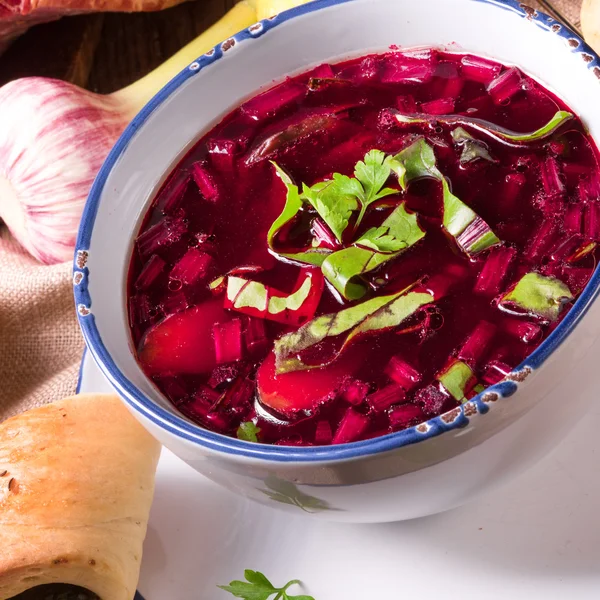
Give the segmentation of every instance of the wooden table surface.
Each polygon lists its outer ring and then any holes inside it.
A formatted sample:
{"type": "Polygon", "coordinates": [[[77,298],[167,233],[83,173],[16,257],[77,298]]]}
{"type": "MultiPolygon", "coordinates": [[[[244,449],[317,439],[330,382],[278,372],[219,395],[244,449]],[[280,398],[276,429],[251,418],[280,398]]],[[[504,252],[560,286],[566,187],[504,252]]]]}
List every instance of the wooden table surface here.
{"type": "MultiPolygon", "coordinates": [[[[237,0],[194,0],[158,13],[128,14],[109,13],[87,15],[65,18],[55,22],[36,26],[15,42],[0,58],[0,85],[17,77],[36,75],[64,79],[100,93],[109,93],[134,81],[158,65],[219,18],[234,5],[237,0]]],[[[582,0],[528,0],[531,5],[569,20],[575,28],[579,27],[579,8],[582,0]]]]}
{"type": "Polygon", "coordinates": [[[13,43],[0,58],[0,85],[18,77],[29,76],[54,77],[67,80],[100,93],[109,93],[134,81],[163,62],[167,58],[217,20],[235,4],[236,0],[194,0],[157,13],[122,14],[115,13],[84,15],[66,18],[34,27],[13,43]]]}

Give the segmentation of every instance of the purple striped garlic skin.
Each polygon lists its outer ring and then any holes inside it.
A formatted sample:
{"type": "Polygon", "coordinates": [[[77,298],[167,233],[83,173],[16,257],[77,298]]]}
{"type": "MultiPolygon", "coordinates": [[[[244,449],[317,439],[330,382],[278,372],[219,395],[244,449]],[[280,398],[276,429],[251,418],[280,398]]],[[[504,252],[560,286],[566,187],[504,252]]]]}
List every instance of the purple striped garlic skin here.
{"type": "Polygon", "coordinates": [[[0,89],[0,217],[17,240],[35,257],[43,263],[52,264],[72,260],[77,232],[84,204],[94,179],[107,155],[119,136],[133,116],[123,103],[113,97],[97,95],[62,81],[37,77],[14,80],[0,89]]]}

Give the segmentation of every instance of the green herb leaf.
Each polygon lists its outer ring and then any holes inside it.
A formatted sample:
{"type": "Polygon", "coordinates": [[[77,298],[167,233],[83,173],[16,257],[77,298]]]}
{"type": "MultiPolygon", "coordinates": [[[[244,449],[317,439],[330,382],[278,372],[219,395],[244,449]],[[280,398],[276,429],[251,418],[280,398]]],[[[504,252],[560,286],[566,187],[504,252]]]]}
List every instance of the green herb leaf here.
{"type": "Polygon", "coordinates": [[[443,225],[447,232],[454,238],[465,253],[472,256],[500,242],[491,229],[475,212],[451,192],[449,183],[437,167],[433,149],[424,139],[421,138],[395,156],[393,160],[404,165],[405,169],[399,183],[405,190],[412,181],[424,178],[434,178],[442,183],[444,212],[443,217],[443,225]]]}
{"type": "Polygon", "coordinates": [[[355,300],[364,296],[366,292],[366,287],[359,277],[375,269],[381,265],[399,256],[404,250],[418,242],[425,234],[418,224],[416,215],[407,212],[403,204],[400,204],[388,217],[380,227],[369,230],[356,241],[354,245],[333,253],[323,262],[322,269],[324,275],[342,296],[349,300],[355,300]]]}
{"type": "Polygon", "coordinates": [[[465,394],[467,389],[472,386],[475,375],[469,365],[462,361],[456,360],[440,374],[438,374],[437,379],[451,396],[457,401],[463,403],[467,401],[465,394]]]}
{"type": "Polygon", "coordinates": [[[245,600],[267,600],[277,594],[277,598],[281,600],[314,600],[313,597],[304,595],[298,596],[289,596],[287,593],[288,588],[294,585],[300,585],[300,581],[296,580],[291,580],[283,587],[277,588],[267,579],[265,575],[257,571],[246,570],[244,574],[246,581],[235,580],[224,586],[221,585],[217,587],[232,594],[234,597],[241,598],[245,600]]]}
{"type": "Polygon", "coordinates": [[[272,225],[267,235],[267,242],[270,250],[279,255],[297,262],[320,266],[331,251],[326,249],[318,248],[312,248],[302,252],[290,253],[281,252],[275,249],[274,244],[276,235],[283,227],[291,222],[301,210],[303,205],[299,191],[296,185],[294,185],[289,175],[275,163],[272,162],[276,170],[277,174],[286,187],[287,191],[286,203],[282,212],[272,225]]]}
{"type": "Polygon", "coordinates": [[[349,219],[358,206],[356,195],[352,193],[353,183],[360,185],[357,181],[338,174],[334,174],[334,179],[317,183],[311,187],[304,185],[302,195],[315,209],[341,243],[343,234],[349,223],[349,219]]]}
{"type": "MultiPolygon", "coordinates": [[[[400,169],[399,182],[403,190],[407,189],[408,185],[411,181],[423,178],[432,178],[440,180],[444,178],[437,168],[435,155],[432,147],[426,142],[424,138],[421,138],[403,150],[392,159],[392,164],[399,164],[404,167],[400,169]]],[[[398,175],[398,169],[394,170],[398,175]]]]}
{"type": "Polygon", "coordinates": [[[528,314],[535,315],[550,321],[556,321],[564,304],[573,300],[574,297],[569,288],[560,280],[550,277],[546,277],[534,272],[525,275],[510,292],[504,295],[500,302],[500,307],[510,311],[512,307],[516,307],[524,311],[528,314]]]}
{"type": "Polygon", "coordinates": [[[491,162],[497,162],[491,155],[486,144],[470,135],[464,128],[459,127],[452,131],[452,137],[456,144],[463,149],[460,158],[460,164],[465,165],[478,159],[482,159],[491,162]]]}
{"type": "Polygon", "coordinates": [[[404,115],[398,112],[393,113],[396,119],[400,124],[426,123],[435,122],[453,125],[462,125],[471,127],[503,142],[524,143],[538,141],[547,138],[557,131],[564,123],[574,118],[573,114],[567,111],[558,111],[547,124],[535,131],[524,133],[515,132],[504,128],[485,120],[458,115],[450,115],[434,116],[422,114],[416,115],[404,115]]]}
{"type": "Polygon", "coordinates": [[[433,295],[429,293],[411,292],[405,290],[395,294],[374,298],[356,306],[345,309],[338,312],[321,316],[313,320],[294,332],[285,335],[275,342],[276,370],[278,374],[321,367],[331,364],[357,336],[377,331],[381,331],[397,327],[421,307],[434,301],[433,295]],[[299,353],[312,347],[326,339],[344,335],[340,349],[331,358],[320,363],[310,365],[305,363],[299,353]]]}
{"type": "Polygon", "coordinates": [[[362,185],[364,192],[359,198],[363,207],[363,211],[372,203],[387,196],[398,193],[398,191],[391,188],[386,188],[382,189],[391,174],[390,157],[387,157],[381,150],[372,150],[365,155],[363,161],[358,162],[355,168],[355,177],[362,185]]]}
{"type": "Polygon", "coordinates": [[[373,203],[387,196],[397,194],[398,190],[383,187],[391,174],[391,157],[387,157],[381,150],[372,150],[365,155],[363,162],[359,161],[356,165],[353,178],[337,173],[333,175],[333,179],[317,183],[311,187],[304,185],[302,195],[316,210],[340,242],[347,227],[352,213],[360,207],[360,212],[355,224],[355,230],[358,228],[369,206],[373,203]]]}
{"type": "Polygon", "coordinates": [[[245,441],[252,442],[258,442],[258,434],[260,433],[261,429],[255,425],[256,424],[251,421],[241,423],[238,429],[236,434],[238,439],[245,441]]]}

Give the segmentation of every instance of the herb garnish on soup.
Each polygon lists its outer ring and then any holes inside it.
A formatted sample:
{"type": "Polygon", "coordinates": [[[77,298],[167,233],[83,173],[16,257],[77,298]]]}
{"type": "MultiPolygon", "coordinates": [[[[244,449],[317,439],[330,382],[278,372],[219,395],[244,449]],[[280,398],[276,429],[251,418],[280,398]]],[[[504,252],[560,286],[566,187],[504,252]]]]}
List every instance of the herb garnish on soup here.
{"type": "Polygon", "coordinates": [[[205,428],[248,441],[284,445],[326,445],[358,441],[405,429],[460,405],[491,385],[500,381],[552,332],[590,279],[596,264],[600,234],[600,178],[596,148],[580,120],[561,100],[518,69],[470,55],[423,49],[363,57],[335,65],[322,65],[248,100],[203,137],[170,176],[147,213],[136,241],[129,282],[130,325],[140,365],[157,386],[184,415],[205,428]]]}

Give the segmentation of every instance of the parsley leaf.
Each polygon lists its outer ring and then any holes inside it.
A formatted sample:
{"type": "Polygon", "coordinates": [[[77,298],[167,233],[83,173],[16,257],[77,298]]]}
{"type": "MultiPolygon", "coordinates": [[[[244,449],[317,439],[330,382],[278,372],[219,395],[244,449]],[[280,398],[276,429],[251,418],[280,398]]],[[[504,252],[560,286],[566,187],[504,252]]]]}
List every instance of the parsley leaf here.
{"type": "Polygon", "coordinates": [[[342,296],[350,300],[360,299],[366,292],[366,286],[357,279],[361,276],[375,269],[381,265],[395,258],[407,248],[413,245],[425,236],[425,232],[419,226],[415,215],[407,212],[402,202],[387,218],[380,227],[370,229],[356,241],[354,245],[333,253],[323,262],[322,269],[324,275],[342,296]]]}
{"type": "Polygon", "coordinates": [[[434,301],[433,295],[425,292],[408,292],[405,290],[391,295],[377,297],[335,313],[323,315],[314,319],[296,331],[284,335],[275,342],[276,374],[322,367],[332,363],[357,336],[393,328],[398,326],[421,307],[434,301]],[[300,353],[327,339],[339,336],[342,341],[341,347],[333,356],[317,364],[305,364],[300,353]]]}
{"type": "Polygon", "coordinates": [[[299,580],[291,580],[283,588],[277,588],[260,572],[247,569],[244,573],[245,581],[234,580],[228,585],[218,587],[230,593],[235,597],[247,600],[267,600],[275,595],[278,600],[314,600],[313,597],[304,595],[296,596],[290,596],[287,592],[289,587],[300,584],[299,580]]]}
{"type": "Polygon", "coordinates": [[[357,181],[336,173],[333,180],[320,182],[310,187],[304,185],[302,195],[315,209],[341,243],[343,234],[348,225],[352,214],[358,207],[355,191],[355,183],[359,185],[357,181]]]}
{"type": "Polygon", "coordinates": [[[333,179],[319,182],[311,187],[303,185],[302,198],[308,201],[327,224],[338,240],[342,243],[342,238],[353,212],[360,207],[360,212],[354,226],[356,232],[369,206],[374,202],[387,196],[397,194],[398,190],[383,187],[392,173],[392,156],[386,156],[381,150],[372,150],[365,155],[364,159],[356,164],[354,178],[337,173],[333,174],[333,179]]]}
{"type": "Polygon", "coordinates": [[[258,434],[260,433],[261,429],[255,425],[256,424],[251,421],[241,423],[238,429],[236,434],[238,439],[245,441],[252,442],[258,442],[258,434]]]}
{"type": "Polygon", "coordinates": [[[374,202],[387,196],[399,193],[391,188],[386,188],[382,189],[391,174],[390,157],[387,157],[381,150],[372,150],[365,155],[363,161],[358,162],[355,168],[355,178],[362,184],[363,194],[358,197],[364,209],[374,202]]]}
{"type": "Polygon", "coordinates": [[[561,281],[555,278],[543,276],[534,272],[524,275],[511,291],[503,296],[500,302],[500,307],[510,312],[513,306],[529,314],[535,315],[550,321],[556,321],[564,304],[573,300],[574,297],[569,288],[561,281]]]}

